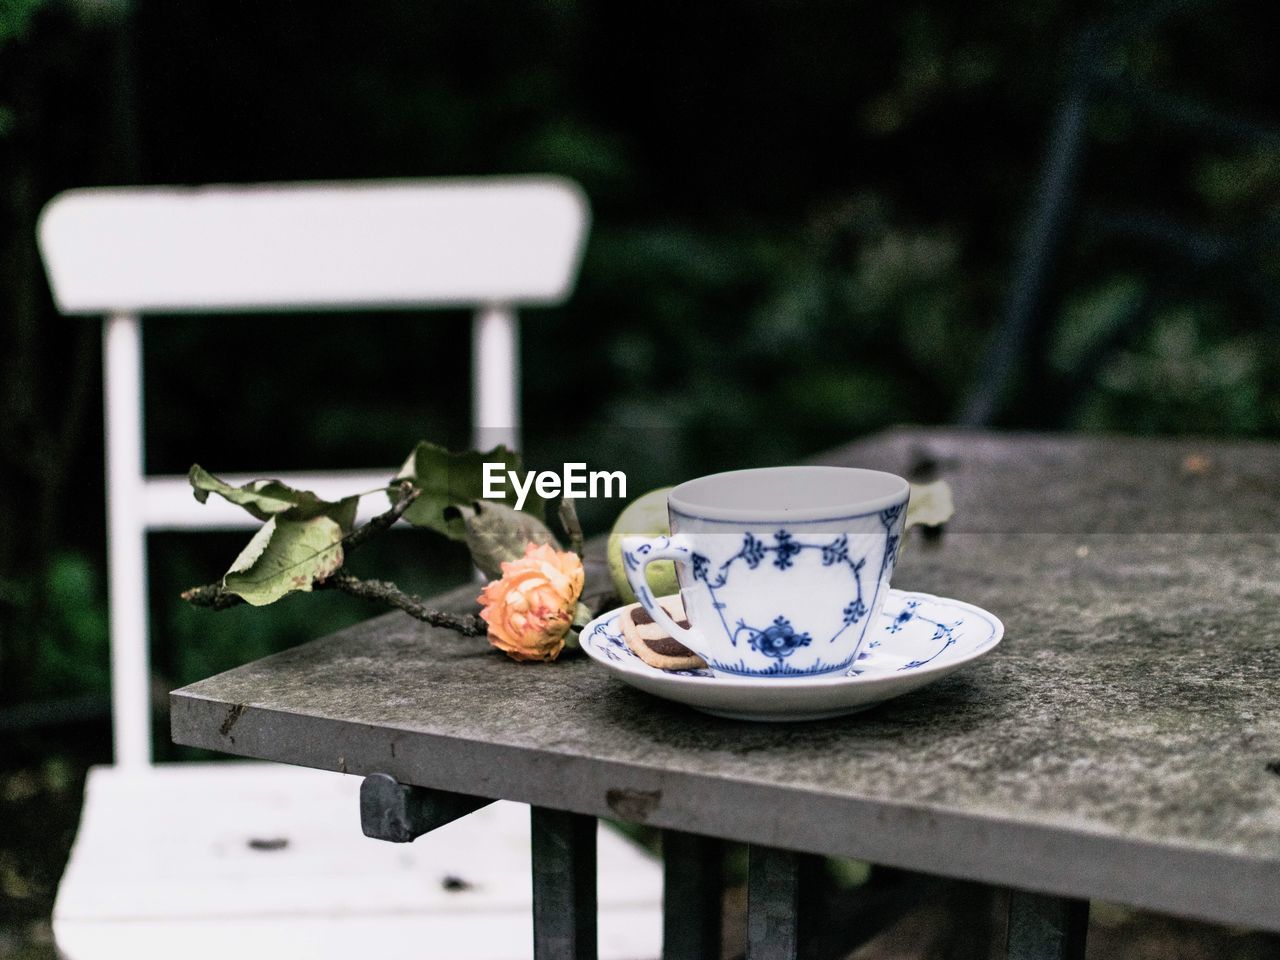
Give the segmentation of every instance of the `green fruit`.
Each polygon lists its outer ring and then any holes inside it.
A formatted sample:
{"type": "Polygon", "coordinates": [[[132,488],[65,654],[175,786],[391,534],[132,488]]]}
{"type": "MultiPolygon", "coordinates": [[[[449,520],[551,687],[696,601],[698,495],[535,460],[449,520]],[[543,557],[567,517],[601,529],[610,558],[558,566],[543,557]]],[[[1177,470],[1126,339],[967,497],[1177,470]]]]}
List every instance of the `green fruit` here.
{"type": "MultiPolygon", "coordinates": [[[[608,540],[607,555],[609,571],[615,588],[624,603],[633,603],[637,599],[628,581],[623,563],[621,542],[623,537],[635,535],[650,536],[666,535],[670,533],[667,506],[667,496],[670,488],[661,488],[647,493],[630,503],[617,517],[608,540]]],[[[679,589],[673,561],[657,561],[647,567],[647,581],[655,597],[662,597],[678,593],[679,589]]]]}

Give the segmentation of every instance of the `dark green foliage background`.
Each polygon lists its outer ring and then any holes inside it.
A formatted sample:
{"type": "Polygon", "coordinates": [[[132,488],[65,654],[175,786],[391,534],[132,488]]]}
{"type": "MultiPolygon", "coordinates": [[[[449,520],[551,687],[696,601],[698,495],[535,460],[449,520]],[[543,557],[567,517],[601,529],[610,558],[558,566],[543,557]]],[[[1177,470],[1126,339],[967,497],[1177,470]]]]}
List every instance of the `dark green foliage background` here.
{"type": "MultiPolygon", "coordinates": [[[[122,5],[4,0],[0,5],[0,167],[5,179],[0,319],[7,331],[0,431],[0,599],[2,702],[105,689],[99,393],[94,324],[55,316],[32,247],[35,211],[61,188],[102,182],[180,183],[552,172],[574,177],[589,194],[595,219],[577,293],[566,307],[525,314],[527,459],[537,467],[575,460],[628,472],[632,494],[709,470],[790,460],[897,422],[945,423],[956,416],[998,315],[1074,38],[1085,24],[1120,14],[1121,4],[903,2],[535,3],[442,0],[364,5],[188,2],[122,5]]],[[[419,437],[460,445],[467,441],[468,335],[463,314],[148,320],[148,468],[181,473],[195,459],[215,470],[397,464],[419,437]]],[[[1083,225],[1072,231],[1051,297],[1050,369],[1068,372],[1138,299],[1158,294],[1153,320],[1125,339],[1072,395],[1050,405],[1012,397],[999,422],[1014,427],[1280,437],[1276,319],[1259,297],[1222,275],[1187,275],[1159,247],[1111,241],[1083,225]]],[[[1093,113],[1081,191],[1090,198],[1156,207],[1172,217],[1235,236],[1269,222],[1280,206],[1280,162],[1274,152],[1217,142],[1151,123],[1125,106],[1103,102],[1093,113]]],[[[269,611],[194,612],[173,599],[178,589],[221,574],[242,537],[153,537],[155,661],[162,685],[178,684],[325,632],[371,611],[341,596],[291,598],[269,611]]],[[[1183,94],[1227,113],[1279,121],[1277,63],[1247,4],[1198,5],[1114,54],[1114,69],[1151,88],[1183,94]]],[[[464,557],[419,533],[365,555],[359,566],[427,591],[466,579],[464,557]]],[[[607,528],[616,503],[583,511],[589,532],[607,528]]],[[[1250,269],[1264,288],[1273,269],[1264,255],[1250,269]]]]}

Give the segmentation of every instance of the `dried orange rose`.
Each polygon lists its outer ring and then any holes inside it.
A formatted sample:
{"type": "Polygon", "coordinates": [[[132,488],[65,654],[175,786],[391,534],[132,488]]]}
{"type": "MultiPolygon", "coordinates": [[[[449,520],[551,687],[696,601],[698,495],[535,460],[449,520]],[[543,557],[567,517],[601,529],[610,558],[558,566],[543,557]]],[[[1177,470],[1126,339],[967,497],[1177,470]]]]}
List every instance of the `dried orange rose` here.
{"type": "Polygon", "coordinates": [[[524,558],[501,563],[502,578],[488,584],[477,599],[483,608],[480,615],[488,625],[488,640],[515,660],[553,661],[562,651],[584,583],[584,571],[580,558],[572,552],[559,552],[547,544],[537,545],[531,543],[526,546],[524,558]]]}

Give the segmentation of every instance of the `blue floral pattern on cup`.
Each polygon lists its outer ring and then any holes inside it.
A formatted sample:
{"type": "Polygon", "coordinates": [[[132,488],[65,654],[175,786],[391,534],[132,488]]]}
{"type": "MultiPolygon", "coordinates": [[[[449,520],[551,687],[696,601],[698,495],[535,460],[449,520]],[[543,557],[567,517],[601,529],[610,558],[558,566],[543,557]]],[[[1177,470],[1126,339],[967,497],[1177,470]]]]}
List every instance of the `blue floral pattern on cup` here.
{"type": "MultiPolygon", "coordinates": [[[[788,530],[780,529],[773,534],[774,544],[768,545],[751,533],[745,534],[742,548],[711,573],[709,559],[695,552],[691,560],[695,579],[702,581],[713,596],[727,585],[734,563],[743,560],[749,569],[756,569],[769,553],[774,554],[773,567],[780,570],[793,569],[796,555],[810,549],[820,551],[822,565],[828,567],[842,563],[850,569],[855,596],[843,609],[843,626],[827,642],[832,642],[846,629],[857,624],[868,611],[863,596],[861,573],[867,558],[852,559],[849,554],[848,535],[842,534],[825,543],[801,543],[788,530]]],[[[808,633],[795,631],[786,617],[780,615],[764,628],[752,626],[739,619],[732,630],[721,613],[721,621],[735,648],[741,635],[745,635],[750,646],[771,659],[783,660],[799,648],[809,646],[812,639],[808,633]]],[[[811,672],[829,672],[846,664],[827,665],[820,662],[820,669],[811,672]]],[[[725,665],[726,672],[741,672],[746,665],[725,665]]],[[[717,600],[716,608],[722,612],[725,605],[717,600]]]]}
{"type": "Polygon", "coordinates": [[[704,638],[717,626],[729,645],[714,641],[698,651],[716,672],[744,676],[812,676],[846,671],[857,659],[869,615],[882,603],[900,543],[906,501],[868,513],[811,523],[818,531],[806,532],[802,523],[759,530],[709,532],[698,525],[716,522],[673,514],[673,535],[623,547],[623,561],[643,603],[650,607],[653,599],[641,582],[643,566],[658,555],[676,559],[687,612],[704,638]],[[795,606],[809,582],[822,578],[824,603],[795,606]],[[813,607],[825,607],[832,592],[844,593],[831,612],[813,607]],[[678,528],[686,518],[696,530],[691,536],[682,536],[678,528]],[[773,594],[786,599],[770,610],[767,598],[773,594]],[[843,570],[844,581],[833,581],[830,577],[843,570]],[[736,548],[724,546],[737,535],[736,548]]]}
{"type": "Polygon", "coordinates": [[[745,631],[749,634],[748,641],[753,648],[768,657],[782,659],[788,656],[797,648],[807,646],[812,642],[809,634],[795,631],[789,621],[779,615],[773,623],[762,631],[739,624],[738,632],[745,631]]]}

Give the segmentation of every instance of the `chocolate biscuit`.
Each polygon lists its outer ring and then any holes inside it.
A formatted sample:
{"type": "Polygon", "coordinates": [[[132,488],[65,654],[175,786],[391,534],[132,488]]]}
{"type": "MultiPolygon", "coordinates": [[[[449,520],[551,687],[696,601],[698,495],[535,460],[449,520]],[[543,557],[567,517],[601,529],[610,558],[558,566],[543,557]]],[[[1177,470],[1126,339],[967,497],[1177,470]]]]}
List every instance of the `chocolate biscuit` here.
{"type": "MultiPolygon", "coordinates": [[[[694,669],[707,667],[705,661],[669,635],[665,629],[656,623],[641,604],[634,604],[621,613],[622,632],[629,647],[643,662],[658,669],[671,670],[694,669]]],[[[689,624],[679,595],[658,599],[661,606],[680,626],[688,628],[689,624]]]]}

